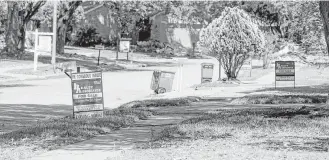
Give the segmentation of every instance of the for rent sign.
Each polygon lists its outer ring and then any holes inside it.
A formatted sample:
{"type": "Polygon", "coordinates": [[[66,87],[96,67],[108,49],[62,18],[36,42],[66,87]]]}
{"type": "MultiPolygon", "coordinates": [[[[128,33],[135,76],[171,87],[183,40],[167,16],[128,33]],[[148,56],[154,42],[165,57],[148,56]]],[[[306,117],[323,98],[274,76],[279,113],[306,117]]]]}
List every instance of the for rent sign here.
{"type": "Polygon", "coordinates": [[[275,87],[276,85],[276,81],[294,81],[294,85],[295,83],[295,62],[293,61],[276,61],[275,64],[275,87]]]}
{"type": "Polygon", "coordinates": [[[85,73],[72,73],[71,80],[72,78],[72,91],[73,105],[74,117],[77,118],[103,117],[103,111],[104,107],[103,98],[102,75],[102,72],[89,72],[85,73]]]}

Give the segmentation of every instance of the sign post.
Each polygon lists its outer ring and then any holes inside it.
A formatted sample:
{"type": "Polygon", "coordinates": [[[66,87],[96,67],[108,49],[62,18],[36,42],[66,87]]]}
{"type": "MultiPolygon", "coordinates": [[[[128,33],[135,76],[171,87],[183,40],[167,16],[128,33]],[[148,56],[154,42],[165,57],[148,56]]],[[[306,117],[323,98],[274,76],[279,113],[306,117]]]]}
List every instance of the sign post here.
{"type": "Polygon", "coordinates": [[[102,73],[103,72],[86,72],[82,73],[72,73],[71,78],[72,88],[73,110],[73,117],[77,119],[84,118],[94,118],[103,117],[104,105],[103,96],[102,73]]]}
{"type": "Polygon", "coordinates": [[[293,61],[275,61],[275,89],[276,87],[276,82],[279,81],[294,81],[294,89],[295,87],[295,62],[293,61]]]}
{"type": "Polygon", "coordinates": [[[131,38],[121,38],[120,41],[120,52],[124,52],[125,53],[126,51],[127,55],[127,60],[129,60],[130,45],[131,38]]]}
{"type": "Polygon", "coordinates": [[[97,45],[96,44],[95,49],[98,49],[99,50],[98,61],[97,65],[99,66],[99,63],[101,50],[104,50],[105,49],[104,45],[97,45]]]}

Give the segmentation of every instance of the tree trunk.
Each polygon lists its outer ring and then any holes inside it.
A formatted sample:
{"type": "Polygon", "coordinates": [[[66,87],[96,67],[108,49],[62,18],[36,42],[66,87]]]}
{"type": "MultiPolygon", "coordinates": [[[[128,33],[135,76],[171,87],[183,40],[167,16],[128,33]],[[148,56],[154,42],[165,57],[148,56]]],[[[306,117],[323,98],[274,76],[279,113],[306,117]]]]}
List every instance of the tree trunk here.
{"type": "Polygon", "coordinates": [[[24,21],[22,25],[20,28],[20,35],[22,35],[18,38],[20,38],[20,48],[19,46],[20,51],[18,55],[18,58],[21,59],[21,57],[24,53],[25,49],[26,35],[26,24],[24,21]]]}
{"type": "Polygon", "coordinates": [[[323,19],[324,29],[325,38],[327,46],[327,52],[329,56],[329,1],[320,1],[319,3],[319,7],[322,19],[323,19]]]}
{"type": "Polygon", "coordinates": [[[8,17],[6,33],[5,38],[6,44],[6,48],[5,46],[4,50],[8,55],[9,56],[13,57],[18,55],[19,51],[19,44],[20,38],[19,40],[20,33],[20,29],[19,27],[21,26],[20,19],[18,14],[18,10],[19,11],[17,2],[13,1],[8,1],[8,17]]]}
{"type": "Polygon", "coordinates": [[[57,54],[64,54],[65,41],[66,37],[66,26],[67,26],[66,24],[61,21],[63,20],[59,20],[58,22],[57,33],[56,51],[57,54]]]}
{"type": "Polygon", "coordinates": [[[267,69],[269,65],[268,57],[268,53],[267,51],[263,57],[263,69],[267,69]]]}
{"type": "Polygon", "coordinates": [[[218,71],[219,74],[218,81],[222,81],[221,70],[222,70],[222,66],[221,57],[222,57],[221,55],[218,59],[219,65],[219,73],[218,71]]]}
{"type": "Polygon", "coordinates": [[[136,45],[138,40],[138,32],[139,32],[136,26],[136,23],[132,32],[132,45],[136,45]]]}
{"type": "Polygon", "coordinates": [[[68,26],[71,22],[73,18],[75,10],[77,9],[82,2],[83,1],[73,1],[69,2],[60,2],[63,3],[68,3],[69,8],[66,8],[64,4],[59,11],[59,15],[57,19],[57,36],[56,41],[57,39],[56,46],[56,53],[60,54],[64,54],[64,50],[66,38],[66,33],[68,26]]]}

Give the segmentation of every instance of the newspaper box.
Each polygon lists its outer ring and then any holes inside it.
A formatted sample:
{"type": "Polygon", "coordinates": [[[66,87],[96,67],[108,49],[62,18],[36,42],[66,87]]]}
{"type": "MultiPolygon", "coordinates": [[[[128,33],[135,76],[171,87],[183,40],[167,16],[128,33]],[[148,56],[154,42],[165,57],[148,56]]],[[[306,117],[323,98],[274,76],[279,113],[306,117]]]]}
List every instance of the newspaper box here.
{"type": "Polygon", "coordinates": [[[154,71],[153,74],[151,84],[151,89],[153,90],[158,94],[172,91],[172,87],[175,74],[174,72],[160,71],[154,71]]]}
{"type": "Polygon", "coordinates": [[[201,83],[207,83],[212,82],[213,74],[214,64],[210,63],[202,63],[201,66],[201,83]]]}

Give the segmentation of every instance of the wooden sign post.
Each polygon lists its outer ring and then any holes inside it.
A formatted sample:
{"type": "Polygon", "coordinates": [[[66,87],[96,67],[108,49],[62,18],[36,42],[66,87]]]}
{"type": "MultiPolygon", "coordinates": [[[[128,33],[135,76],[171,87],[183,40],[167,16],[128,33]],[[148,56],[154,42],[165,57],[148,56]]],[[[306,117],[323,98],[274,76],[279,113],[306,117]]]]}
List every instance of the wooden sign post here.
{"type": "Polygon", "coordinates": [[[105,48],[105,46],[103,45],[97,45],[96,44],[95,49],[98,49],[99,50],[98,61],[97,65],[99,66],[99,63],[101,50],[104,50],[105,48]]]}
{"type": "Polygon", "coordinates": [[[279,81],[294,81],[294,89],[295,87],[295,62],[293,61],[275,61],[275,89],[276,87],[276,82],[279,81]]]}
{"type": "Polygon", "coordinates": [[[82,73],[72,73],[71,77],[72,87],[73,110],[73,117],[77,119],[84,118],[92,118],[103,117],[104,105],[103,96],[102,73],[103,72],[86,72],[82,73]]]}

